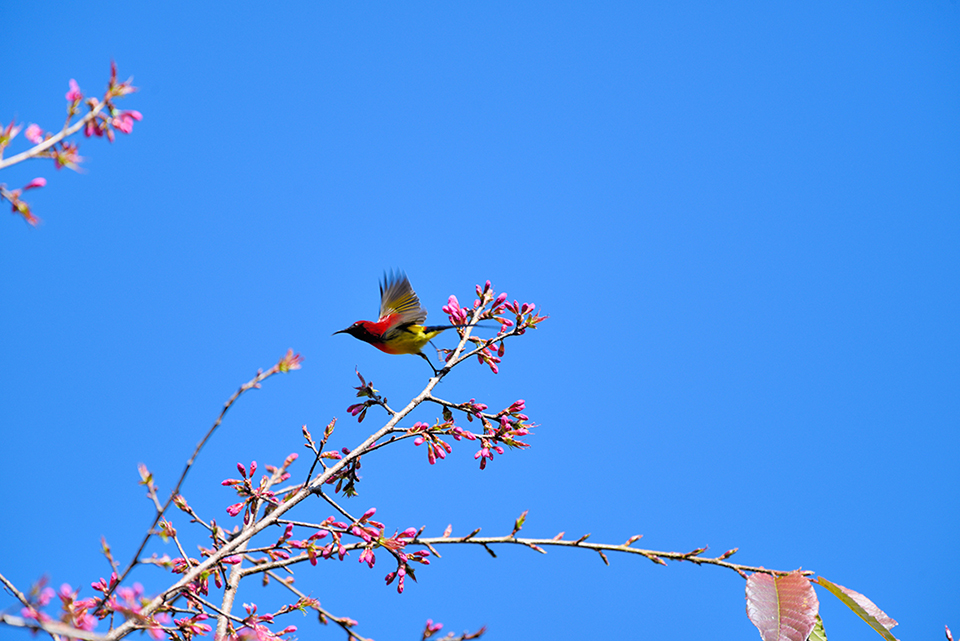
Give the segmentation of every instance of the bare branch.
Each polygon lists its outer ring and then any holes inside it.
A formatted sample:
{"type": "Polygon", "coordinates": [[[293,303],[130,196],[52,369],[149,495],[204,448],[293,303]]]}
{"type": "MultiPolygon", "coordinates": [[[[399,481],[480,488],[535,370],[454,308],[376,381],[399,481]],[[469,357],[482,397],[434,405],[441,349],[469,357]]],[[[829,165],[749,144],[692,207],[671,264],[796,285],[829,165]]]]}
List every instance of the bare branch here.
{"type": "MultiPolygon", "coordinates": [[[[479,530],[473,532],[463,537],[436,537],[416,538],[411,543],[427,546],[457,544],[472,544],[484,546],[508,544],[521,545],[545,554],[542,548],[548,546],[591,549],[598,552],[609,551],[637,554],[657,563],[656,559],[666,559],[674,561],[686,561],[701,565],[712,565],[726,568],[739,572],[757,572],[776,576],[788,574],[792,571],[784,571],[732,563],[725,560],[729,556],[725,554],[715,558],[698,556],[705,548],[683,553],[679,552],[659,551],[634,548],[626,544],[585,543],[583,538],[576,540],[516,538],[511,535],[496,537],[476,537],[475,535],[479,530]]],[[[802,575],[813,575],[814,571],[802,571],[802,575]]]]}

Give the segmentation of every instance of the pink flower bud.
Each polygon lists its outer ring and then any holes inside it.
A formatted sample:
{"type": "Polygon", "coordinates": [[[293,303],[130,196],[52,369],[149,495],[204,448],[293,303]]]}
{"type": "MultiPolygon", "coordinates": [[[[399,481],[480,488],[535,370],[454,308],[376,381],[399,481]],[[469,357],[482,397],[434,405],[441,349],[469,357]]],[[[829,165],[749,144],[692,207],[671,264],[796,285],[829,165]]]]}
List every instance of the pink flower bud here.
{"type": "Polygon", "coordinates": [[[81,100],[83,97],[80,91],[77,83],[74,79],[70,79],[69,84],[69,90],[65,97],[67,101],[73,102],[81,100]]]}
{"type": "Polygon", "coordinates": [[[36,144],[43,142],[43,131],[39,126],[35,124],[30,124],[27,128],[24,135],[30,141],[36,144]]]}
{"type": "Polygon", "coordinates": [[[44,187],[47,183],[46,179],[42,177],[37,177],[31,181],[23,187],[23,191],[27,191],[31,189],[44,187]]]}

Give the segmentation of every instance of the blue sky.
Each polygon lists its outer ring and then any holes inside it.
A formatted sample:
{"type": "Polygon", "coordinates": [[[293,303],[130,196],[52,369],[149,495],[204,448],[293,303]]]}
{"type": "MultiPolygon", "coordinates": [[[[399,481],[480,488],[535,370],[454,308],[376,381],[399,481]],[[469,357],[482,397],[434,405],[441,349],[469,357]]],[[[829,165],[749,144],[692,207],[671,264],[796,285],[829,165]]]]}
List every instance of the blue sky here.
{"type": "MultiPolygon", "coordinates": [[[[478,281],[540,306],[551,319],[509,347],[499,376],[477,365],[460,369],[440,386],[445,397],[503,407],[521,397],[538,428],[529,451],[507,453],[481,473],[468,446],[432,468],[411,444],[367,460],[353,511],[375,506],[388,527],[504,534],[525,508],[529,536],[580,535],[615,543],[641,532],[646,547],[669,550],[741,548],[736,561],[781,569],[804,567],[866,594],[898,621],[901,639],[941,638],[944,623],[960,630],[957,546],[960,508],[960,299],[960,5],[944,0],[914,2],[485,4],[232,4],[229,10],[186,3],[98,3],[96,10],[55,11],[29,2],[0,9],[4,24],[17,25],[0,68],[0,118],[58,126],[70,77],[90,95],[103,90],[111,58],[142,90],[121,104],[145,114],[128,138],[80,143],[86,173],[55,172],[48,160],[17,165],[0,176],[11,189],[43,175],[48,187],[30,193],[39,229],[7,215],[0,238],[1,364],[0,571],[24,588],[41,575],[84,587],[108,570],[98,551],[101,534],[125,562],[152,518],[135,470],[143,461],[167,489],[230,393],[292,347],[306,358],[302,371],[272,379],[239,402],[189,478],[184,493],[205,517],[223,522],[236,461],[274,463],[302,449],[300,431],[339,416],[338,445],[358,444],[373,428],[376,412],[361,427],[347,418],[356,367],[396,404],[422,388],[428,373],[419,358],[387,356],[335,331],[377,313],[377,280],[387,268],[404,268],[435,323],[450,293],[467,300],[478,281]]],[[[488,625],[490,638],[756,638],[744,612],[743,581],[732,572],[613,557],[609,568],[589,554],[450,549],[399,596],[382,582],[389,568],[331,563],[298,571],[298,583],[331,610],[360,620],[361,635],[414,640],[429,617],[456,631],[488,625]]],[[[873,639],[873,633],[827,593],[819,594],[829,637],[873,639]]],[[[302,639],[341,635],[298,618],[302,639]]],[[[271,604],[271,593],[251,584],[239,600],[271,604]]],[[[155,590],[164,576],[145,570],[134,577],[155,590]]],[[[330,511],[317,503],[303,515],[320,520],[330,511]]]]}

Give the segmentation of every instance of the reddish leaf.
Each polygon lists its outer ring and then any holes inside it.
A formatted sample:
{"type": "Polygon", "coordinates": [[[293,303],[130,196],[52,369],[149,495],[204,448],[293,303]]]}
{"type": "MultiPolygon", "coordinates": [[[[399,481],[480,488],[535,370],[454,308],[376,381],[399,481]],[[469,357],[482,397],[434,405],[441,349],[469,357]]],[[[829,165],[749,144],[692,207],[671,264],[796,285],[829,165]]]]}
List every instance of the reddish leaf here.
{"type": "Polygon", "coordinates": [[[831,582],[822,577],[817,577],[816,582],[832,593],[872,627],[882,636],[889,641],[897,641],[895,637],[888,630],[898,623],[887,615],[862,594],[831,582]]]}
{"type": "Polygon", "coordinates": [[[898,622],[890,617],[870,600],[869,598],[858,592],[838,584],[834,584],[855,601],[862,608],[888,630],[898,625],[898,622]]]}
{"type": "Polygon", "coordinates": [[[764,641],[805,641],[815,626],[819,605],[815,592],[809,581],[797,572],[775,578],[767,574],[755,573],[748,577],[746,587],[747,614],[752,623],[757,627],[764,641]]]}

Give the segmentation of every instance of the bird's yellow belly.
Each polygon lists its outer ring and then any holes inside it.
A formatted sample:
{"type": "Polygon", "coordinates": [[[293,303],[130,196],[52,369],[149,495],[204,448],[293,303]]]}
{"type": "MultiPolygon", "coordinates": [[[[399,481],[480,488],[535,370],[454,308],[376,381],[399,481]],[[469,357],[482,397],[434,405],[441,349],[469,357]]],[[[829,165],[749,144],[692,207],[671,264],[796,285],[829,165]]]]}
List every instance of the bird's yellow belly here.
{"type": "Polygon", "coordinates": [[[418,354],[426,344],[441,331],[424,332],[422,326],[416,325],[412,325],[399,332],[382,343],[374,345],[383,352],[390,354],[418,354]]]}

